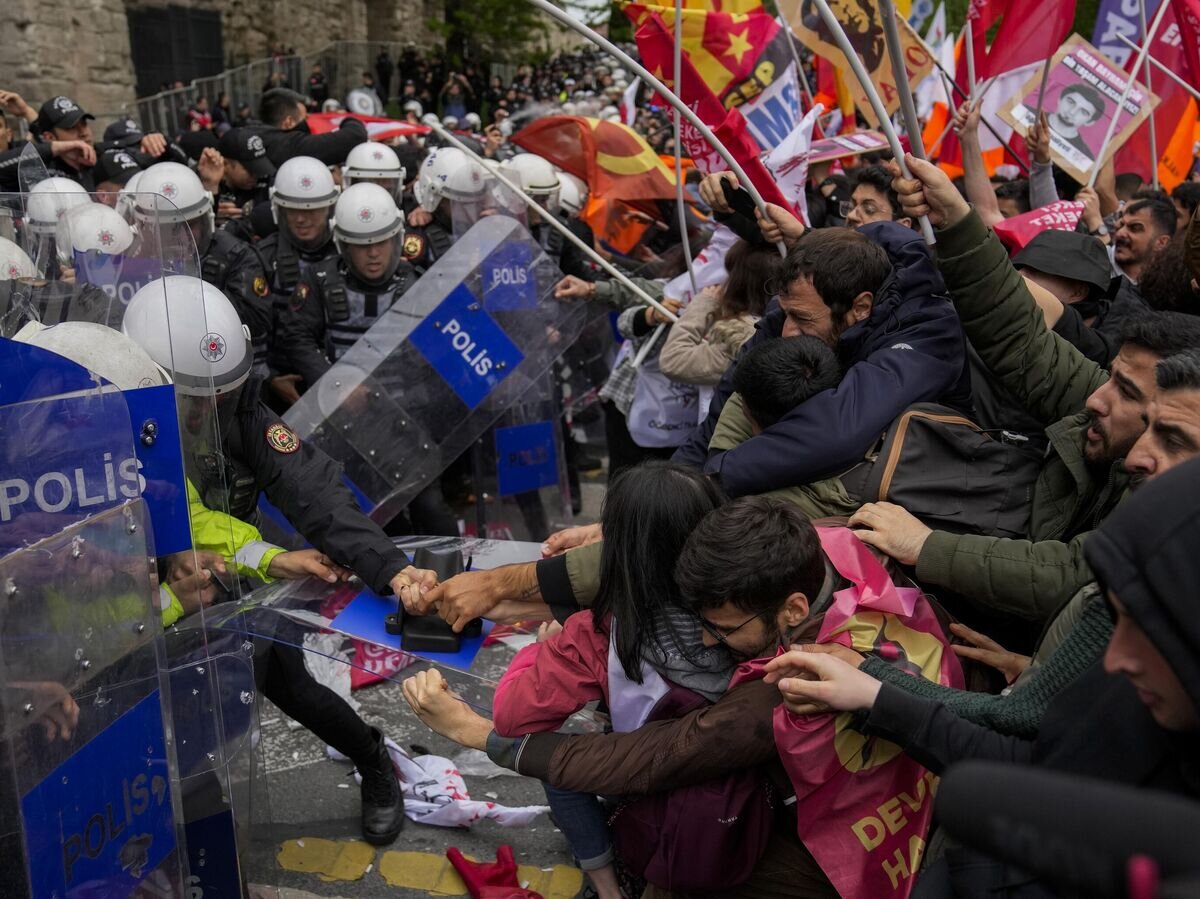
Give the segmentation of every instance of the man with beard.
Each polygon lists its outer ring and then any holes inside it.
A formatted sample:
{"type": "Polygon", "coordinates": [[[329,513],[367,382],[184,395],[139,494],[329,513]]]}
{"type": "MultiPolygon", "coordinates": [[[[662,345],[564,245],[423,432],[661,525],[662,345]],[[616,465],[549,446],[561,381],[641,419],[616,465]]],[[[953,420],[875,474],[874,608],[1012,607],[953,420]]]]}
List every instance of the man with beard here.
{"type": "Polygon", "coordinates": [[[1125,464],[1132,478],[1131,488],[1136,489],[1144,481],[1155,477],[1200,454],[1200,348],[1177,354],[1161,361],[1155,368],[1157,392],[1144,413],[1146,428],[1129,453],[1125,464]]]}
{"type": "Polygon", "coordinates": [[[971,344],[998,383],[1045,427],[1050,448],[1034,487],[1026,541],[931,530],[898,505],[886,503],[867,504],[850,519],[864,540],[905,565],[915,565],[919,582],[952,590],[980,608],[1041,622],[1093,578],[1082,553],[1086,539],[1119,502],[1129,481],[1123,459],[1144,431],[1147,408],[1156,395],[1155,366],[1164,359],[1200,345],[1200,321],[1179,313],[1152,313],[1131,321],[1108,373],[1046,328],[1040,311],[999,241],[940,171],[917,160],[919,180],[895,182],[905,213],[916,216],[930,209],[932,195],[939,213],[938,264],[971,344]]]}
{"type": "Polygon", "coordinates": [[[1177,214],[1173,204],[1165,199],[1150,198],[1131,202],[1122,212],[1119,225],[1113,237],[1112,254],[1114,273],[1123,275],[1136,285],[1155,253],[1167,246],[1176,231],[1177,214]]]}

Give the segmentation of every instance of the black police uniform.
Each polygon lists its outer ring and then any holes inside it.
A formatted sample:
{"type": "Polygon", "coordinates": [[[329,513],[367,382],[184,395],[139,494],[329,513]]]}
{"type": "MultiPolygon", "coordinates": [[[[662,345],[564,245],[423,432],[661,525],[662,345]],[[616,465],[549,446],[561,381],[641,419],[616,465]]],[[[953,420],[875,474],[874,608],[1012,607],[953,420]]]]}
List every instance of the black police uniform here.
{"type": "MultiPolygon", "coordinates": [[[[320,449],[302,441],[258,399],[262,385],[253,379],[242,390],[230,427],[223,431],[222,452],[190,459],[189,476],[207,508],[225,510],[238,519],[258,525],[258,499],[261,492],[307,540],[336,562],[354,571],[371,589],[383,596],[391,593],[390,580],[410,563],[404,553],[364,514],[343,481],[341,467],[320,449]]],[[[403,801],[380,732],[368,726],[338,694],[315,681],[305,668],[302,651],[296,648],[302,636],[289,621],[277,621],[270,645],[256,648],[255,677],[263,693],[284,712],[352,760],[364,776],[363,828],[369,842],[389,843],[403,823],[403,801]]]]}
{"type": "Polygon", "coordinates": [[[294,293],[302,277],[314,270],[337,265],[338,252],[331,234],[322,246],[314,250],[309,250],[296,246],[284,231],[278,230],[272,234],[263,238],[256,246],[265,267],[270,287],[277,309],[294,293]]]}
{"type": "Polygon", "coordinates": [[[339,165],[344,163],[347,156],[354,147],[369,139],[364,123],[348,116],[335,131],[313,135],[305,122],[287,130],[274,127],[264,127],[259,132],[266,147],[267,155],[271,162],[278,167],[291,158],[298,156],[311,156],[328,165],[339,165]]]}
{"type": "Polygon", "coordinates": [[[226,230],[217,229],[201,261],[201,275],[204,280],[221,290],[236,308],[241,319],[250,329],[256,370],[263,374],[266,370],[268,351],[273,326],[270,291],[265,268],[255,248],[226,230]]]}

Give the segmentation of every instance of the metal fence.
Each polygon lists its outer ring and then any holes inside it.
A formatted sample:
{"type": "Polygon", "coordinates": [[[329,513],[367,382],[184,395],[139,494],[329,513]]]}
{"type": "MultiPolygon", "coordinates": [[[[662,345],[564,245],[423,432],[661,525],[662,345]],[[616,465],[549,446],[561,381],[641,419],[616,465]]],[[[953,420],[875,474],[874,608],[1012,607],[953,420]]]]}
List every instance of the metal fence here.
{"type": "MultiPolygon", "coordinates": [[[[320,63],[329,85],[329,96],[344,102],[347,91],[360,85],[362,71],[374,72],[375,58],[385,48],[395,64],[409,43],[398,42],[339,41],[309,54],[262,59],[206,78],[197,79],[185,87],[138,99],[135,103],[137,117],[145,130],[172,134],[183,127],[188,109],[201,97],[207,97],[211,110],[222,93],[229,95],[234,114],[244,104],[248,104],[256,117],[260,97],[267,87],[284,86],[305,94],[307,78],[314,63],[320,63]]],[[[394,91],[398,86],[397,78],[391,86],[394,91]]]]}

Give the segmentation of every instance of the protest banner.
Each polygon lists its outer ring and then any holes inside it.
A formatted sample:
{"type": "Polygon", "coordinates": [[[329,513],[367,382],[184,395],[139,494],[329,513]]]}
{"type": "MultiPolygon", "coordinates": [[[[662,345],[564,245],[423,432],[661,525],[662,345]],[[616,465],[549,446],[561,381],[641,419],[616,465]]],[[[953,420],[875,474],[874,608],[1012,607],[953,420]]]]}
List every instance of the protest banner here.
{"type": "MultiPolygon", "coordinates": [[[[1128,78],[1123,70],[1080,36],[1074,33],[1053,57],[1047,78],[1042,106],[1049,120],[1052,160],[1081,183],[1088,184],[1093,168],[1101,165],[1119,149],[1150,114],[1160,99],[1135,79],[1122,110],[1117,109],[1128,78]],[[1095,159],[1114,115],[1118,116],[1116,128],[1103,159],[1095,159]]],[[[1033,123],[1041,80],[1041,71],[1025,83],[1012,105],[1000,110],[1000,117],[1024,137],[1033,123]]]]}

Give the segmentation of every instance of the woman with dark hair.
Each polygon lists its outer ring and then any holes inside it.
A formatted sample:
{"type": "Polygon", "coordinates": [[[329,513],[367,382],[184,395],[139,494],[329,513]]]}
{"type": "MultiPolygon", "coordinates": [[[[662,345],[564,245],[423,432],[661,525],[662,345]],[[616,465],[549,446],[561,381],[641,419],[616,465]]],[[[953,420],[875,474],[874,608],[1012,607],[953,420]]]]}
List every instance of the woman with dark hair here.
{"type": "MultiPolygon", "coordinates": [[[[570,616],[562,628],[544,629],[537,644],[520,650],[496,689],[493,707],[494,729],[502,738],[556,730],[588,703],[603,699],[610,710],[613,730],[625,732],[639,728],[661,702],[716,701],[727,689],[736,664],[724,645],[704,646],[699,618],[684,607],[672,572],[688,537],[706,515],[727,500],[715,482],[690,468],[663,461],[652,461],[625,470],[609,487],[601,518],[605,540],[601,553],[599,589],[593,607],[570,616]]],[[[596,797],[545,785],[556,823],[567,837],[582,869],[589,875],[600,899],[619,899],[624,895],[618,885],[607,824],[608,813],[596,797]]],[[[438,722],[426,720],[436,731],[438,722]]]]}
{"type": "Polygon", "coordinates": [[[703,386],[716,386],[744,343],[750,338],[770,296],[770,286],[779,268],[780,256],[772,244],[753,244],[740,239],[726,254],[725,263],[728,279],[723,285],[704,289],[694,297],[673,326],[659,356],[660,370],[674,381],[703,386]]]}

